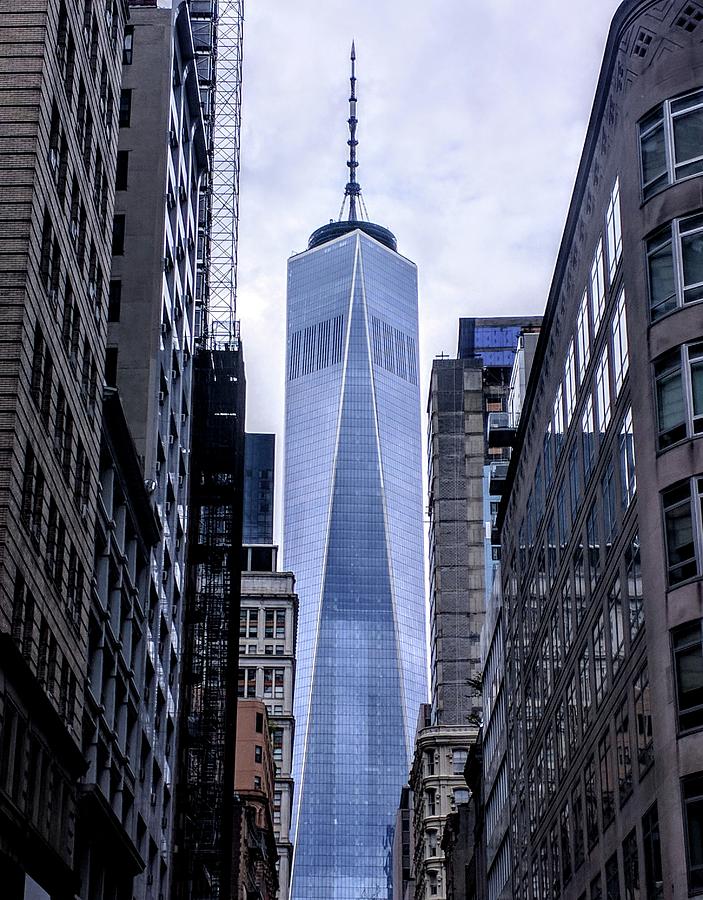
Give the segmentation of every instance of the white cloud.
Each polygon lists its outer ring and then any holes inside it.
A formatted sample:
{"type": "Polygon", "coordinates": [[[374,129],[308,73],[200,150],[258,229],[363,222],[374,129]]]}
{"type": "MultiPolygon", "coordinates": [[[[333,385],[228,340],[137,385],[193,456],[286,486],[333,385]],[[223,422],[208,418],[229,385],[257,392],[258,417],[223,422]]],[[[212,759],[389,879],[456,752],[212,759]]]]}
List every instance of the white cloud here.
{"type": "Polygon", "coordinates": [[[349,44],[356,38],[359,85],[359,176],[370,217],[395,232],[401,252],[419,264],[423,401],[432,357],[439,352],[455,353],[460,315],[533,314],[543,310],[576,170],[609,25],[619,0],[593,0],[588,4],[567,5],[561,0],[489,0],[357,0],[352,4],[338,0],[253,0],[246,6],[238,314],[242,324],[248,384],[247,429],[278,432],[282,456],[286,266],[289,253],[304,249],[310,232],[338,214],[346,178],[349,44]]]}

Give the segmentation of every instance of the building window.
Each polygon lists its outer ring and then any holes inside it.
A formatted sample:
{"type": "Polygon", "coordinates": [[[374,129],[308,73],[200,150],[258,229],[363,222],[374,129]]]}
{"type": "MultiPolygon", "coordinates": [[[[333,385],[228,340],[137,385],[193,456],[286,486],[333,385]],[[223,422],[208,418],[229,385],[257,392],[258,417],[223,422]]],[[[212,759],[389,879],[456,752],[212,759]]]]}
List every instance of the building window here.
{"type": "Polygon", "coordinates": [[[603,247],[602,240],[599,240],[594,257],[591,269],[590,282],[591,305],[593,328],[593,335],[597,335],[605,308],[605,285],[603,259],[603,247]]]}
{"type": "Polygon", "coordinates": [[[433,750],[426,750],[425,753],[425,774],[428,776],[433,776],[435,773],[435,754],[433,750]]]}
{"type": "Polygon", "coordinates": [[[265,610],[265,638],[274,638],[274,618],[275,614],[273,610],[265,610]]]}
{"type": "Polygon", "coordinates": [[[600,574],[601,560],[599,519],[598,514],[597,503],[594,501],[589,511],[586,521],[586,534],[588,549],[589,584],[592,596],[600,574]]]}
{"type": "Polygon", "coordinates": [[[660,839],[657,806],[656,802],[648,811],[642,819],[643,843],[643,853],[644,857],[646,886],[648,900],[657,900],[664,897],[660,839]]]}
{"type": "Polygon", "coordinates": [[[616,178],[606,216],[606,225],[609,280],[612,285],[618,264],[622,255],[622,233],[620,203],[620,195],[619,178],[616,178]]]}
{"type": "Polygon", "coordinates": [[[688,437],[692,437],[703,433],[703,343],[683,345],[660,358],[655,365],[655,384],[657,401],[658,443],[659,449],[664,449],[688,437]]]}
{"type": "Polygon", "coordinates": [[[621,503],[623,509],[627,509],[634,498],[636,490],[636,480],[635,455],[632,410],[628,408],[623,419],[619,440],[620,471],[621,479],[621,503]]]}
{"type": "Polygon", "coordinates": [[[614,787],[612,771],[610,730],[607,730],[599,743],[599,766],[600,776],[602,825],[604,833],[615,817],[614,787]]]}
{"type": "Polygon", "coordinates": [[[703,90],[699,90],[665,102],[640,122],[641,170],[644,199],[648,198],[660,188],[683,178],[703,172],[703,154],[701,154],[700,133],[703,121],[703,90]]]}
{"type": "Polygon", "coordinates": [[[121,294],[122,282],[118,279],[111,279],[109,286],[108,315],[108,322],[119,322],[121,309],[121,294]]]}
{"type": "Polygon", "coordinates": [[[638,764],[641,779],[653,762],[653,747],[651,701],[647,666],[645,665],[640,672],[634,682],[634,705],[637,731],[638,764]]]}
{"type": "Polygon", "coordinates": [[[556,456],[558,457],[562,447],[564,439],[564,419],[563,396],[563,385],[560,383],[557,390],[553,408],[553,418],[556,456]]]}
{"type": "Polygon", "coordinates": [[[432,816],[436,815],[437,804],[436,803],[436,789],[428,789],[426,792],[426,801],[427,815],[432,816]]]}
{"type": "Polygon", "coordinates": [[[437,830],[431,830],[427,832],[428,857],[436,857],[438,848],[437,834],[437,830]]]}
{"type": "Polygon", "coordinates": [[[688,881],[689,893],[703,893],[703,772],[699,772],[682,780],[682,785],[684,816],[684,823],[686,839],[687,853],[688,881]]]}
{"type": "Polygon", "coordinates": [[[651,319],[655,321],[674,309],[703,299],[703,213],[685,218],[674,220],[650,238],[647,244],[651,319]]]}
{"type": "Polygon", "coordinates": [[[601,496],[602,500],[604,532],[603,536],[605,545],[606,553],[609,553],[617,532],[616,502],[614,472],[612,461],[610,461],[607,466],[601,479],[601,496]]]}
{"type": "Polygon", "coordinates": [[[616,397],[619,394],[629,367],[629,357],[625,300],[625,291],[622,290],[618,299],[616,310],[611,324],[613,347],[613,360],[616,397]]]}
{"type": "Polygon", "coordinates": [[[458,775],[463,775],[464,769],[468,755],[468,751],[465,749],[454,749],[452,752],[452,766],[453,774],[458,775]]]}
{"type": "Polygon", "coordinates": [[[589,392],[582,418],[582,437],[584,478],[586,483],[588,482],[595,458],[596,442],[592,394],[589,392]]]}
{"type": "Polygon", "coordinates": [[[687,732],[703,727],[703,620],[697,619],[673,629],[672,638],[676,687],[678,726],[680,732],[687,732]]]}
{"type": "Polygon", "coordinates": [[[576,381],[575,358],[574,342],[572,337],[568,349],[564,375],[566,416],[566,428],[568,429],[574,410],[576,399],[576,381]]]}
{"type": "Polygon", "coordinates": [[[134,31],[134,26],[126,26],[124,33],[123,44],[123,50],[122,59],[123,65],[131,65],[133,61],[134,31]]]}
{"type": "Polygon", "coordinates": [[[607,861],[605,867],[606,893],[606,900],[621,900],[620,888],[618,860],[617,851],[607,861]]]}
{"type": "Polygon", "coordinates": [[[596,704],[599,706],[604,696],[607,686],[607,661],[605,639],[605,626],[603,613],[601,612],[592,631],[595,674],[595,692],[596,704]]]}
{"type": "Polygon", "coordinates": [[[586,764],[585,769],[585,794],[586,816],[586,828],[589,850],[593,847],[598,840],[599,835],[598,818],[598,800],[596,790],[596,769],[594,757],[592,755],[586,764]]]}
{"type": "Polygon", "coordinates": [[[255,763],[262,763],[263,757],[263,750],[261,745],[255,745],[255,763]]]}
{"type": "Polygon", "coordinates": [[[582,796],[580,787],[577,787],[572,794],[573,828],[573,849],[574,871],[577,871],[583,863],[585,858],[585,849],[583,837],[583,807],[582,796]]]}
{"type": "Polygon", "coordinates": [[[616,745],[618,771],[618,782],[619,804],[623,806],[632,793],[633,785],[633,774],[631,748],[629,724],[629,702],[624,700],[617,712],[615,717],[616,745]]]}
{"type": "Polygon", "coordinates": [[[625,640],[623,616],[621,580],[617,575],[608,593],[608,614],[609,622],[611,667],[614,678],[617,673],[625,657],[625,640]]]}
{"type": "Polygon", "coordinates": [[[698,561],[701,555],[699,547],[703,534],[703,528],[701,524],[701,503],[703,492],[703,476],[678,483],[662,493],[662,498],[664,514],[667,556],[668,578],[669,586],[674,586],[700,574],[700,566],[698,561]]]}
{"type": "Polygon", "coordinates": [[[588,364],[590,356],[590,326],[588,296],[588,292],[584,291],[577,317],[577,342],[578,364],[578,383],[582,383],[588,364]]]}
{"type": "Polygon", "coordinates": [[[238,697],[245,698],[254,697],[256,693],[256,669],[252,668],[240,668],[238,679],[238,697]]]}
{"type": "Polygon", "coordinates": [[[644,616],[639,541],[639,537],[636,533],[625,552],[625,556],[627,575],[627,586],[629,613],[630,643],[632,645],[644,622],[644,616]]]}
{"type": "Polygon", "coordinates": [[[114,216],[113,223],[112,246],[112,255],[124,255],[125,229],[125,214],[118,214],[114,216]]]}
{"type": "Polygon", "coordinates": [[[285,631],[286,615],[285,611],[276,611],[275,628],[275,635],[276,639],[284,639],[286,635],[285,636],[285,631]]]}
{"type": "Polygon", "coordinates": [[[636,830],[634,828],[626,837],[623,843],[623,861],[625,896],[625,900],[640,900],[641,895],[640,890],[639,859],[636,830]]]}
{"type": "Polygon", "coordinates": [[[428,874],[428,882],[429,896],[438,896],[438,874],[431,870],[428,874]]]}
{"type": "Polygon", "coordinates": [[[118,191],[123,191],[127,190],[128,184],[129,152],[123,150],[117,152],[117,157],[115,183],[115,189],[118,191]]]}
{"type": "Polygon", "coordinates": [[[596,371],[596,410],[598,429],[601,435],[605,433],[609,424],[611,415],[610,377],[609,372],[608,351],[608,347],[606,344],[600,357],[596,371]]]}

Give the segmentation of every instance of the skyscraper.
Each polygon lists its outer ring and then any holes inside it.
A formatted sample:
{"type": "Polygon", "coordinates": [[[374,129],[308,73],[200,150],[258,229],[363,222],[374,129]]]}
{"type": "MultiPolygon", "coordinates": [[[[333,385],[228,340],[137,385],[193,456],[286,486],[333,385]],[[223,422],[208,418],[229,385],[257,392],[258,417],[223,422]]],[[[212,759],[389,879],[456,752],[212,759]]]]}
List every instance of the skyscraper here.
{"type": "Polygon", "coordinates": [[[387,229],[356,217],[364,206],[356,176],[356,107],[353,47],[350,107],[350,179],[344,195],[349,202],[349,219],[324,226],[312,234],[306,251],[288,260],[288,335],[286,404],[285,567],[297,573],[300,599],[299,656],[296,701],[293,897],[297,900],[352,900],[390,896],[393,825],[398,796],[406,779],[417,712],[426,695],[420,429],[417,347],[418,311],[416,266],[397,252],[395,238],[387,229]]]}

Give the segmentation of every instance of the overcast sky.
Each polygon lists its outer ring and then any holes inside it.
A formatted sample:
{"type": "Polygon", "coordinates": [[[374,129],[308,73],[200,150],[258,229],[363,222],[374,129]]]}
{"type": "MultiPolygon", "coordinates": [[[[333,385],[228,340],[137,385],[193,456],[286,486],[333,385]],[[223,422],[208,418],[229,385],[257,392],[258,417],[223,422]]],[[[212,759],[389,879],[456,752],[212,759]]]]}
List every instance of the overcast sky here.
{"type": "Polygon", "coordinates": [[[422,400],[424,408],[431,358],[442,352],[455,356],[459,316],[539,314],[543,311],[587,124],[609,25],[620,0],[573,3],[559,0],[319,0],[247,0],[245,23],[238,315],[241,321],[247,376],[247,430],[277,432],[279,465],[283,449],[286,259],[305,248],[310,232],[338,215],[346,179],[350,40],[357,40],[359,180],[371,220],[389,227],[398,238],[399,250],[419,267],[422,400]]]}

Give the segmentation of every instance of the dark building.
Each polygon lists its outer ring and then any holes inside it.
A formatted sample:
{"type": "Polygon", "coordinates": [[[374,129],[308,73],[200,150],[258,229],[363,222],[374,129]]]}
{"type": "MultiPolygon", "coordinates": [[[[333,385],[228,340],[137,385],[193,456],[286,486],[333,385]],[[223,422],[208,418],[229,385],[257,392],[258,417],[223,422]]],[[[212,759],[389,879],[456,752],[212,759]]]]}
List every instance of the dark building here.
{"type": "MultiPolygon", "coordinates": [[[[38,0],[29,4],[11,1],[3,6],[0,64],[3,74],[0,96],[0,336],[2,363],[0,378],[0,892],[9,899],[48,895],[58,899],[88,895],[77,870],[78,784],[86,769],[82,749],[89,650],[88,627],[101,435],[101,392],[107,324],[107,287],[117,145],[117,100],[120,91],[122,39],[127,12],[124,2],[102,3],[99,8],[60,0],[38,0]]],[[[96,847],[104,836],[95,834],[96,847]]]]}
{"type": "Polygon", "coordinates": [[[703,8],[697,3],[626,1],[617,11],[611,29],[508,474],[500,512],[508,759],[512,844],[505,882],[510,897],[682,898],[703,892],[703,521],[702,381],[703,363],[703,234],[701,120],[703,113],[703,8]]]}
{"type": "Polygon", "coordinates": [[[234,788],[240,600],[245,398],[244,360],[240,343],[220,350],[199,349],[195,355],[194,416],[191,489],[189,498],[190,544],[187,578],[178,770],[178,847],[175,898],[207,900],[230,900],[237,896],[236,855],[232,853],[239,814],[233,803],[234,788]]]}
{"type": "Polygon", "coordinates": [[[275,466],[275,434],[246,433],[245,438],[243,534],[244,544],[251,545],[259,544],[268,545],[273,543],[274,472],[275,466]]]}

